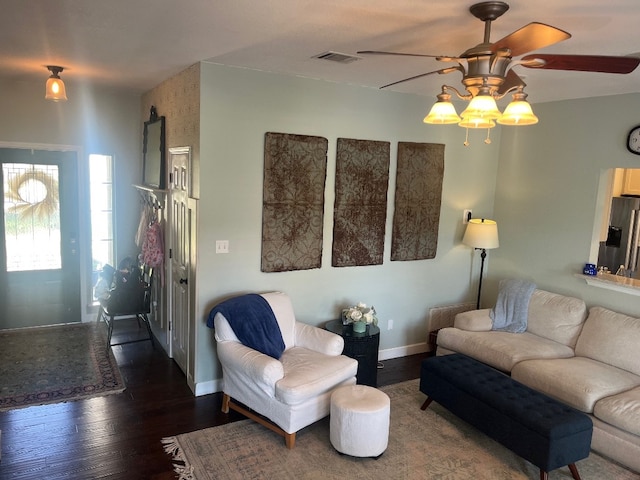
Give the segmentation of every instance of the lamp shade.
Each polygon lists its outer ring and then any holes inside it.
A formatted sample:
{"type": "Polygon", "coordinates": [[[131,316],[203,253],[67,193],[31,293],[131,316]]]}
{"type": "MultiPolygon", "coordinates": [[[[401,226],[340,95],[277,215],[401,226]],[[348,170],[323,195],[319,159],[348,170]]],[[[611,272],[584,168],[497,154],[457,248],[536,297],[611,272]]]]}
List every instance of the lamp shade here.
{"type": "Polygon", "coordinates": [[[479,94],[472,99],[466,109],[462,113],[461,115],[463,119],[475,119],[494,120],[500,117],[501,113],[497,106],[494,98],[490,95],[485,95],[479,94]]]}
{"type": "Polygon", "coordinates": [[[461,118],[458,116],[454,106],[451,102],[438,101],[434,104],[429,113],[424,119],[424,123],[435,124],[454,124],[460,122],[461,118]]]}
{"type": "Polygon", "coordinates": [[[493,128],[497,125],[494,120],[485,119],[479,118],[463,118],[458,124],[459,126],[464,128],[481,129],[489,129],[493,128]]]}
{"type": "Polygon", "coordinates": [[[497,223],[495,221],[487,219],[470,219],[467,226],[463,239],[464,244],[474,248],[483,249],[494,249],[499,247],[499,243],[497,223]]]}
{"type": "Polygon", "coordinates": [[[51,72],[51,76],[47,80],[45,90],[45,99],[57,102],[60,101],[66,101],[67,99],[65,85],[63,81],[59,78],[59,73],[63,71],[63,67],[53,66],[46,66],[51,72]]]}
{"type": "Polygon", "coordinates": [[[513,100],[506,108],[502,116],[496,121],[499,123],[505,125],[530,125],[538,123],[538,119],[533,112],[530,104],[526,101],[521,100],[517,101],[513,100]]]}

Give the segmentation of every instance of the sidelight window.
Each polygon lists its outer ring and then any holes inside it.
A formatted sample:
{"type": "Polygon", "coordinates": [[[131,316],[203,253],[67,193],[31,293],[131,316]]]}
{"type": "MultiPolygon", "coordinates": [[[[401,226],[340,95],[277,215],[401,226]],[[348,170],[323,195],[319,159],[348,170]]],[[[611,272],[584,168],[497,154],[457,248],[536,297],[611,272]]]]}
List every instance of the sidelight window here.
{"type": "Polygon", "coordinates": [[[113,180],[113,157],[109,155],[91,154],[89,158],[90,188],[91,228],[91,240],[93,284],[97,281],[97,276],[105,264],[115,265],[114,261],[115,255],[114,249],[113,180]]]}

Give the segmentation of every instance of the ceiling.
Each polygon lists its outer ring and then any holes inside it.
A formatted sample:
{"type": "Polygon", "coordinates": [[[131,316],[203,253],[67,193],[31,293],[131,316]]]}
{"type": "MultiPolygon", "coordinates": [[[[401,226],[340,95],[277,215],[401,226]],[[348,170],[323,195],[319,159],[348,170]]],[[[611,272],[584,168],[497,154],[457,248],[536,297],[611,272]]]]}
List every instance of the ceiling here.
{"type": "MultiPolygon", "coordinates": [[[[483,41],[484,24],[468,12],[473,0],[117,0],[100,1],[80,0],[10,0],[3,2],[0,20],[0,78],[17,80],[42,79],[43,84],[48,75],[45,65],[63,65],[68,96],[73,99],[73,85],[89,82],[143,93],[196,62],[202,61],[375,88],[412,76],[449,66],[430,58],[362,55],[360,60],[346,64],[312,58],[329,50],[352,55],[361,50],[378,50],[455,56],[483,41]]],[[[640,3],[636,0],[510,0],[510,10],[492,24],[491,40],[495,41],[533,21],[545,23],[569,32],[573,38],[536,52],[544,53],[640,56],[640,3]]],[[[628,75],[537,70],[516,67],[516,72],[525,80],[530,103],[634,92],[640,92],[640,68],[628,75]]],[[[444,83],[460,88],[461,75],[457,72],[447,75],[434,75],[392,86],[388,90],[435,97],[444,83]]]]}

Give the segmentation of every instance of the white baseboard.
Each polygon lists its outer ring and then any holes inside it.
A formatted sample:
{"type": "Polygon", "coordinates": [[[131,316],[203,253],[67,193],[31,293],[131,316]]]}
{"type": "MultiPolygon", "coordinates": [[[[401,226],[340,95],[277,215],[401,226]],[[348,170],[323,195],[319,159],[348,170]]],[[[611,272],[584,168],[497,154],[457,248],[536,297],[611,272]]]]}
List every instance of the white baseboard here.
{"type": "Polygon", "coordinates": [[[379,351],[378,358],[380,361],[423,353],[425,353],[429,351],[426,341],[421,343],[410,345],[381,350],[379,351]]]}
{"type": "MultiPolygon", "coordinates": [[[[388,349],[382,350],[379,351],[378,358],[380,361],[428,352],[428,347],[426,342],[421,342],[421,343],[388,349]]],[[[188,381],[189,386],[194,393],[195,396],[200,396],[215,393],[221,391],[223,386],[222,379],[217,379],[204,382],[200,382],[193,385],[192,382],[188,381]]]]}
{"type": "Polygon", "coordinates": [[[214,393],[222,391],[223,384],[221,379],[217,379],[204,382],[199,382],[194,385],[189,385],[193,392],[195,396],[200,396],[214,393]]]}

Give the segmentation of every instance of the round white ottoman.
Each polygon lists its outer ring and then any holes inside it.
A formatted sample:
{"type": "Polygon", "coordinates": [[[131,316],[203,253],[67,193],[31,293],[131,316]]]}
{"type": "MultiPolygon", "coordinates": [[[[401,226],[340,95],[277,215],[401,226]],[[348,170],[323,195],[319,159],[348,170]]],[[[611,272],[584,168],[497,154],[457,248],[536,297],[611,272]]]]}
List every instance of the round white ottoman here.
{"type": "Polygon", "coordinates": [[[352,385],[338,388],[332,394],[330,412],[330,442],[338,452],[357,457],[378,457],[387,449],[390,415],[390,399],[386,394],[372,387],[361,385],[352,385]]]}

